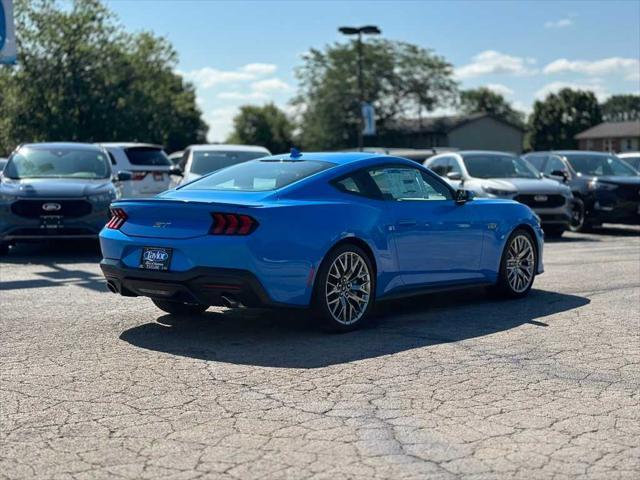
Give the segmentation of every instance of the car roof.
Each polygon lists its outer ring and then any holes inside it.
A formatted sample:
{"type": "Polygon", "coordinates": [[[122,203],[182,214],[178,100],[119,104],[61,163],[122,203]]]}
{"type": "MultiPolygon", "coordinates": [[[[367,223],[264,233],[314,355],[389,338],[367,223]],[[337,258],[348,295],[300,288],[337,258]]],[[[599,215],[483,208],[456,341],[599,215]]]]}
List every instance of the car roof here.
{"type": "Polygon", "coordinates": [[[617,154],[617,155],[622,158],[639,156],[640,155],[640,151],[626,151],[628,152],[624,152],[617,154]]]}
{"type": "MultiPolygon", "coordinates": [[[[301,152],[301,156],[294,159],[297,160],[306,160],[330,162],[339,165],[344,165],[355,162],[378,158],[383,158],[396,159],[402,157],[399,157],[372,152],[301,152]]],[[[282,154],[278,155],[273,155],[266,158],[274,160],[292,160],[291,154],[282,154]]]]}
{"type": "Polygon", "coordinates": [[[563,155],[569,154],[576,155],[595,155],[610,156],[615,154],[607,152],[594,151],[584,150],[554,150],[547,153],[553,153],[563,155]]]}
{"type": "Polygon", "coordinates": [[[40,148],[44,149],[53,148],[79,148],[93,150],[101,150],[100,146],[92,143],[72,142],[43,142],[41,143],[27,143],[20,145],[20,148],[25,147],[36,149],[40,148]]]}
{"type": "Polygon", "coordinates": [[[163,149],[163,146],[155,144],[147,143],[125,142],[102,142],[98,144],[105,147],[125,148],[140,147],[163,149]]]}
{"type": "Polygon", "coordinates": [[[199,144],[195,145],[190,145],[188,148],[193,151],[237,151],[260,152],[270,152],[265,147],[253,145],[229,144],[199,144]]]}

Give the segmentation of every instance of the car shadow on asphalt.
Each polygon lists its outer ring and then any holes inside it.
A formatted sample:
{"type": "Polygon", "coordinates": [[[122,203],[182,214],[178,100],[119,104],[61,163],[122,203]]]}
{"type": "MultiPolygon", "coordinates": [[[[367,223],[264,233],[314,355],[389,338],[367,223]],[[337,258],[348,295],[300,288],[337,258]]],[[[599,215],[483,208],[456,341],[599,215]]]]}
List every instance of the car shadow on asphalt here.
{"type": "Polygon", "coordinates": [[[242,365],[282,368],[318,368],[381,356],[414,349],[489,335],[530,324],[540,328],[548,327],[544,317],[582,307],[590,302],[588,298],[540,290],[532,290],[528,297],[518,300],[497,300],[489,298],[482,288],[441,295],[429,295],[380,303],[372,322],[366,328],[342,335],[324,333],[317,328],[305,310],[286,311],[278,310],[238,309],[219,312],[209,312],[190,318],[167,315],[160,316],[157,321],[128,329],[120,335],[120,339],[136,347],[196,359],[242,365]]]}
{"type": "Polygon", "coordinates": [[[101,259],[97,242],[59,240],[55,241],[26,244],[22,244],[11,248],[9,255],[0,256],[0,264],[25,265],[29,264],[43,267],[42,271],[34,271],[31,275],[41,277],[27,280],[3,280],[0,284],[0,290],[12,290],[27,289],[73,285],[99,292],[107,292],[103,276],[91,271],[75,268],[74,265],[81,263],[97,264],[101,259]]]}

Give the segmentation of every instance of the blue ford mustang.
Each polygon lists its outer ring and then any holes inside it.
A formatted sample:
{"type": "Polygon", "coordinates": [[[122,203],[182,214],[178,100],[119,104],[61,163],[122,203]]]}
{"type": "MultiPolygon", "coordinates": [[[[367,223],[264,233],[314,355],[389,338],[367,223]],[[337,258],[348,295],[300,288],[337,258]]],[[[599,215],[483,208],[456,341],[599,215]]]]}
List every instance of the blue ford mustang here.
{"type": "Polygon", "coordinates": [[[147,296],[162,310],[174,314],[203,312],[209,305],[241,306],[312,307],[326,327],[339,331],[351,330],[363,324],[376,300],[413,294],[437,289],[476,285],[492,285],[509,297],[522,297],[530,291],[535,275],[542,272],[543,235],[536,215],[527,206],[510,200],[474,199],[464,190],[455,191],[431,171],[409,160],[372,153],[297,153],[267,157],[229,167],[150,199],[124,200],[112,204],[112,218],[99,235],[103,254],[101,266],[110,290],[125,296],[147,296]]]}

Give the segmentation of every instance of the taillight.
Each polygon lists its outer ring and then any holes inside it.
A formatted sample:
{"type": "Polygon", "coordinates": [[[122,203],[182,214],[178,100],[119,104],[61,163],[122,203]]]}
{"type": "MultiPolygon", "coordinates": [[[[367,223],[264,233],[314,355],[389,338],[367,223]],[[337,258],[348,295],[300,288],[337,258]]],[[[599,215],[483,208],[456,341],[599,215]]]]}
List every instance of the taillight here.
{"type": "Polygon", "coordinates": [[[115,207],[110,209],[112,216],[108,223],[106,224],[106,228],[113,229],[117,230],[120,229],[127,219],[128,217],[126,213],[122,208],[115,207]]]}
{"type": "Polygon", "coordinates": [[[148,172],[133,172],[132,175],[132,180],[136,181],[140,181],[144,179],[146,176],[148,172]]]}
{"type": "Polygon", "coordinates": [[[211,213],[214,221],[210,231],[211,234],[218,235],[247,235],[253,232],[258,227],[258,221],[247,215],[223,213],[211,213]]]}

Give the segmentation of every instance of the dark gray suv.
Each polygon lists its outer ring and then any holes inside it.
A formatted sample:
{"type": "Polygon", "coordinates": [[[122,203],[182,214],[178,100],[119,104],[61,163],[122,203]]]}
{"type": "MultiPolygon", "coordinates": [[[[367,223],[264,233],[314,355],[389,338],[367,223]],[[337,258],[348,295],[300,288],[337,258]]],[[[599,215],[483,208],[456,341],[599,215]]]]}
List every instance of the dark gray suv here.
{"type": "Polygon", "coordinates": [[[20,145],[11,155],[0,177],[0,253],[6,253],[10,244],[22,241],[46,239],[95,238],[110,217],[109,210],[110,203],[120,195],[113,181],[131,178],[127,171],[114,176],[107,152],[101,147],[89,144],[73,143],[41,143],[20,145]]]}

